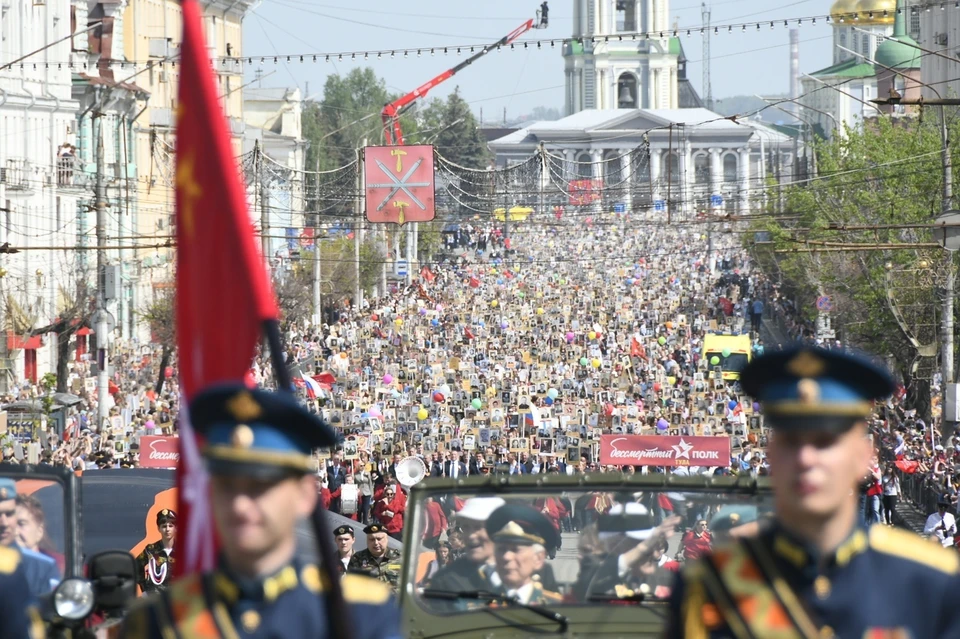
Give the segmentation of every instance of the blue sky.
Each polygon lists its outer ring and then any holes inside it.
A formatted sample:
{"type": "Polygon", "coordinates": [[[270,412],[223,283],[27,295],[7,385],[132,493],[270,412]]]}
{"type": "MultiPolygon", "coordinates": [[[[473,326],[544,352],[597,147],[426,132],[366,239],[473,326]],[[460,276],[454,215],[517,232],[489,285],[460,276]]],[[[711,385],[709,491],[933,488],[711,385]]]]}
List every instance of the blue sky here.
{"type": "MultiPolygon", "coordinates": [[[[264,0],[244,21],[244,56],[262,56],[485,43],[495,41],[529,18],[534,17],[539,0],[483,0],[469,4],[460,0],[409,0],[400,3],[377,0],[264,0]]],[[[832,3],[826,0],[716,0],[710,3],[713,26],[761,20],[778,21],[776,27],[720,33],[712,37],[712,85],[715,98],[743,95],[785,93],[789,88],[789,36],[782,20],[826,14],[832,3]]],[[[482,107],[485,121],[502,118],[504,107],[512,118],[539,106],[563,108],[563,60],[558,49],[494,51],[429,94],[443,98],[457,85],[477,113],[482,107]]],[[[355,65],[371,65],[393,91],[410,91],[463,58],[444,55],[334,63],[265,62],[262,86],[296,86],[318,95],[328,73],[347,73],[355,65]]],[[[832,29],[820,19],[813,26],[805,20],[800,30],[800,71],[809,72],[828,66],[832,59],[832,29]]],[[[560,38],[572,35],[573,0],[551,1],[550,27],[524,37],[560,38]]],[[[696,30],[682,38],[689,61],[688,75],[699,92],[701,86],[702,38],[696,30]]],[[[699,27],[702,22],[699,0],[670,0],[670,15],[683,27],[699,27]]]]}

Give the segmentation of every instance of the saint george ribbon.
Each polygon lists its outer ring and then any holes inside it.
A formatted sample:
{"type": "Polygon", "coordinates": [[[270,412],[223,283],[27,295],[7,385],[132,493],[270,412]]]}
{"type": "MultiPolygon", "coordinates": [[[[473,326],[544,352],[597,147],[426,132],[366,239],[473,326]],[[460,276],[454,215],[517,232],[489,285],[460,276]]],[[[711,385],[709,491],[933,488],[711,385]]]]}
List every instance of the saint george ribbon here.
{"type": "MultiPolygon", "coordinates": [[[[251,365],[264,322],[277,318],[277,307],[251,225],[242,180],[233,154],[228,124],[220,104],[210,60],[203,38],[201,10],[196,0],[182,0],[183,32],[180,60],[180,78],[176,130],[176,229],[177,243],[176,314],[180,380],[186,407],[198,389],[220,382],[242,381],[251,365]]],[[[180,525],[184,551],[175,568],[183,574],[212,567],[214,558],[213,525],[207,505],[206,479],[187,411],[181,411],[180,438],[180,461],[177,471],[180,525]]]]}

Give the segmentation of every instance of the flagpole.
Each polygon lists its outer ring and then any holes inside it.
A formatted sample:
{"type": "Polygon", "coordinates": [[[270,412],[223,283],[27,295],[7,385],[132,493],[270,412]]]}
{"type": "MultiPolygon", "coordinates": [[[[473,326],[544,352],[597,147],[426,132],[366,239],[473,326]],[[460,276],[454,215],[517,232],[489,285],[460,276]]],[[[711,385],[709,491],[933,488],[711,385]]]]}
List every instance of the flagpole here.
{"type": "MultiPolygon", "coordinates": [[[[340,639],[351,639],[352,635],[349,618],[345,611],[344,600],[340,580],[339,571],[333,572],[337,561],[330,543],[331,536],[329,531],[322,504],[318,501],[311,515],[311,522],[317,539],[322,575],[329,588],[327,602],[327,620],[333,637],[340,639]]],[[[290,393],[292,388],[292,380],[289,369],[283,359],[283,352],[280,334],[279,322],[275,319],[264,320],[263,326],[279,391],[290,393]]]]}

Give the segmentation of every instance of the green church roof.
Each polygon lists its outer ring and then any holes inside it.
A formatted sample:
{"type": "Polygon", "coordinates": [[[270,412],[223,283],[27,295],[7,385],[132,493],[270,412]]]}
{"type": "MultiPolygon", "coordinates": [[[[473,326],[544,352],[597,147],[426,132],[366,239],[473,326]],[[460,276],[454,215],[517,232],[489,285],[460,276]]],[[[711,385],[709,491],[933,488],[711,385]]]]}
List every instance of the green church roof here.
{"type": "Polygon", "coordinates": [[[877,48],[875,54],[875,61],[882,67],[897,69],[913,69],[920,68],[920,51],[917,47],[917,44],[906,32],[901,0],[898,4],[898,10],[895,17],[893,36],[884,40],[877,48]]]}
{"type": "Polygon", "coordinates": [[[860,78],[874,77],[876,74],[874,66],[869,63],[859,61],[859,58],[852,58],[845,61],[823,69],[813,72],[811,75],[818,78],[829,77],[860,78]]]}

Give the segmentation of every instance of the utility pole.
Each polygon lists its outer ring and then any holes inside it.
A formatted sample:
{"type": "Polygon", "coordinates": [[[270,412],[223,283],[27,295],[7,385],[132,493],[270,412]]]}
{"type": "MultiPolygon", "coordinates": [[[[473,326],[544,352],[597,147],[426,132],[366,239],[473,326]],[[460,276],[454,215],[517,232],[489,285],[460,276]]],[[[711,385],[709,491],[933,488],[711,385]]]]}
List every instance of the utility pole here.
{"type": "MultiPolygon", "coordinates": [[[[310,214],[313,218],[314,253],[313,286],[313,324],[315,331],[319,331],[322,324],[321,278],[322,260],[321,237],[321,230],[319,220],[320,214],[318,210],[310,214]]],[[[316,164],[315,168],[316,172],[317,183],[319,182],[319,174],[320,158],[318,149],[316,156],[316,164]]],[[[319,190],[317,184],[314,186],[319,190]]]]}
{"type": "Polygon", "coordinates": [[[671,225],[672,207],[672,176],[673,154],[672,150],[673,134],[673,123],[671,122],[668,127],[669,131],[668,137],[667,172],[667,198],[666,202],[667,214],[667,224],[671,225]]]}
{"type": "Polygon", "coordinates": [[[260,151],[259,141],[255,140],[254,155],[254,159],[256,170],[257,180],[259,184],[258,193],[260,202],[261,248],[268,272],[272,275],[270,248],[270,237],[269,202],[268,191],[266,181],[263,172],[263,164],[260,151]]]}
{"type": "Polygon", "coordinates": [[[104,178],[105,167],[104,163],[103,124],[101,113],[94,116],[94,122],[97,126],[95,198],[97,252],[97,308],[95,330],[97,337],[98,356],[97,360],[98,370],[98,432],[102,432],[109,416],[109,409],[107,399],[109,395],[109,329],[106,305],[106,239],[105,235],[106,215],[106,198],[104,178]]]}
{"type": "MultiPolygon", "coordinates": [[[[360,222],[364,214],[363,199],[360,193],[363,193],[365,180],[363,158],[358,155],[358,166],[359,166],[356,190],[357,196],[355,210],[354,239],[355,275],[356,275],[354,305],[355,303],[355,309],[359,311],[361,307],[361,277],[360,254],[361,233],[360,232],[360,222]]],[[[368,139],[364,137],[362,146],[363,150],[367,147],[368,139]]]]}
{"type": "MultiPolygon", "coordinates": [[[[954,382],[954,295],[956,274],[953,251],[944,250],[944,267],[946,271],[942,315],[941,368],[941,413],[945,418],[946,402],[948,391],[948,386],[954,382]]],[[[949,147],[949,136],[944,111],[945,107],[941,104],[939,110],[942,148],[941,152],[943,177],[943,187],[942,214],[952,210],[953,189],[952,184],[952,164],[949,147]]],[[[947,445],[952,447],[955,423],[946,424],[946,420],[942,418],[941,435],[947,439],[947,445]]]]}

